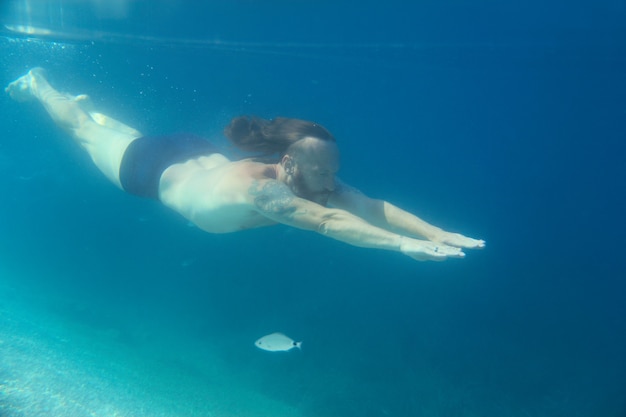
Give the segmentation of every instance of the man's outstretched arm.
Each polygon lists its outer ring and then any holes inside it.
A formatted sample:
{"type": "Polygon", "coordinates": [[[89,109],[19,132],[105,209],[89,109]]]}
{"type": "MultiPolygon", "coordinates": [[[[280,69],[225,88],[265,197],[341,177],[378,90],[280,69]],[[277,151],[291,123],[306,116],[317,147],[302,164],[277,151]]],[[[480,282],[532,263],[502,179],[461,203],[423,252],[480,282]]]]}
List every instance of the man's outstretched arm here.
{"type": "Polygon", "coordinates": [[[427,222],[415,215],[397,207],[388,202],[368,197],[359,191],[343,183],[339,183],[330,201],[334,206],[344,209],[383,229],[405,235],[424,238],[432,242],[450,245],[455,247],[470,248],[481,248],[485,246],[484,240],[470,238],[457,233],[448,232],[427,222]]]}
{"type": "Polygon", "coordinates": [[[417,260],[444,260],[450,257],[464,257],[462,250],[442,243],[435,243],[403,236],[375,226],[352,214],[345,210],[327,208],[308,200],[296,197],[286,185],[276,180],[255,180],[250,187],[248,193],[256,210],[267,218],[279,223],[306,230],[314,231],[331,238],[356,246],[394,251],[398,251],[417,260]]]}

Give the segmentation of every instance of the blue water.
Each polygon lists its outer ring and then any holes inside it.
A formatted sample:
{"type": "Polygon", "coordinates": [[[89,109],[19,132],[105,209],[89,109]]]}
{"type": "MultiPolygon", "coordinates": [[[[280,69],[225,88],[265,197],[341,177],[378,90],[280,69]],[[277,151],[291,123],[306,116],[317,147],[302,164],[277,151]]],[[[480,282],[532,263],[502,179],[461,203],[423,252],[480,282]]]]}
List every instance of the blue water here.
{"type": "Polygon", "coordinates": [[[0,73],[4,86],[34,66],[46,67],[51,83],[64,92],[90,94],[100,111],[151,135],[188,130],[211,138],[227,152],[232,152],[221,132],[232,116],[244,114],[297,117],[320,122],[335,134],[342,153],[341,178],[369,195],[390,201],[444,228],[487,240],[487,248],[444,263],[418,263],[399,254],[356,248],[309,233],[280,226],[226,235],[205,234],[157,203],[124,194],[111,185],[37,105],[0,98],[0,190],[0,312],[0,409],[3,416],[66,415],[239,416],[269,415],[268,401],[276,407],[270,414],[314,417],[389,416],[626,416],[626,221],[626,174],[626,3],[622,0],[585,2],[428,2],[421,5],[393,2],[218,2],[200,7],[194,2],[56,2],[8,1],[0,9],[3,24],[49,28],[50,36],[28,36],[2,29],[0,73]],[[303,350],[275,356],[254,348],[254,339],[279,330],[303,342],[303,350]],[[32,368],[49,362],[52,378],[32,379],[32,368]],[[44,398],[50,391],[66,395],[65,403],[44,398]]]}

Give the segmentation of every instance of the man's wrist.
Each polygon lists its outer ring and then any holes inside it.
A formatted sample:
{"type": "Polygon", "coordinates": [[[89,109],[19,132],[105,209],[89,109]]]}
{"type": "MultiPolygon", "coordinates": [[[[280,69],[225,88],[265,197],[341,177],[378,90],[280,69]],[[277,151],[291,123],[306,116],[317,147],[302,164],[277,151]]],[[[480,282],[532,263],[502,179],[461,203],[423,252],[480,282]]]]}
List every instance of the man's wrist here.
{"type": "Polygon", "coordinates": [[[446,233],[443,229],[433,226],[433,228],[428,234],[426,237],[429,240],[435,242],[442,242],[444,237],[446,233]]]}
{"type": "Polygon", "coordinates": [[[398,244],[398,251],[403,252],[403,248],[405,247],[405,242],[407,238],[405,236],[399,235],[398,244]]]}

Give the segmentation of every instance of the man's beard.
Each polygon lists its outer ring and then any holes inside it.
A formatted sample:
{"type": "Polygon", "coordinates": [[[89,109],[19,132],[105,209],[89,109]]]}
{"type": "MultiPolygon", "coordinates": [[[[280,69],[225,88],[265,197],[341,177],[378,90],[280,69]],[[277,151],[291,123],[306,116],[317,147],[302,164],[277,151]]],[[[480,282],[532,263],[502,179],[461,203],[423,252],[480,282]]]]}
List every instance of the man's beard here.
{"type": "Polygon", "coordinates": [[[326,205],[330,196],[331,192],[326,190],[326,191],[315,192],[310,190],[306,184],[302,175],[298,173],[292,176],[292,179],[290,187],[292,191],[297,196],[324,206],[326,205]]]}

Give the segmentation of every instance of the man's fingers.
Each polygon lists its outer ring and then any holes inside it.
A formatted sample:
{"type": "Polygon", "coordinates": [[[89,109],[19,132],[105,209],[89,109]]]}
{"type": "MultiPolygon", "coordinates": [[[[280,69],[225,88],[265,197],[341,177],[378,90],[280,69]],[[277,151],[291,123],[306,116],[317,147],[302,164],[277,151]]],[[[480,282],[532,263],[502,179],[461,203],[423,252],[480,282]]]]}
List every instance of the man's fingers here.
{"type": "Polygon", "coordinates": [[[485,241],[477,239],[470,238],[457,233],[448,233],[442,237],[441,242],[454,247],[473,249],[480,249],[485,247],[485,241]]]}
{"type": "Polygon", "coordinates": [[[425,251],[431,260],[442,261],[448,258],[461,258],[465,257],[465,253],[459,248],[450,246],[443,244],[434,244],[425,251]]]}
{"type": "Polygon", "coordinates": [[[464,258],[465,254],[461,248],[442,243],[437,243],[426,241],[416,240],[407,238],[404,242],[401,250],[404,254],[409,256],[416,260],[423,261],[442,261],[448,258],[464,258]]]}

